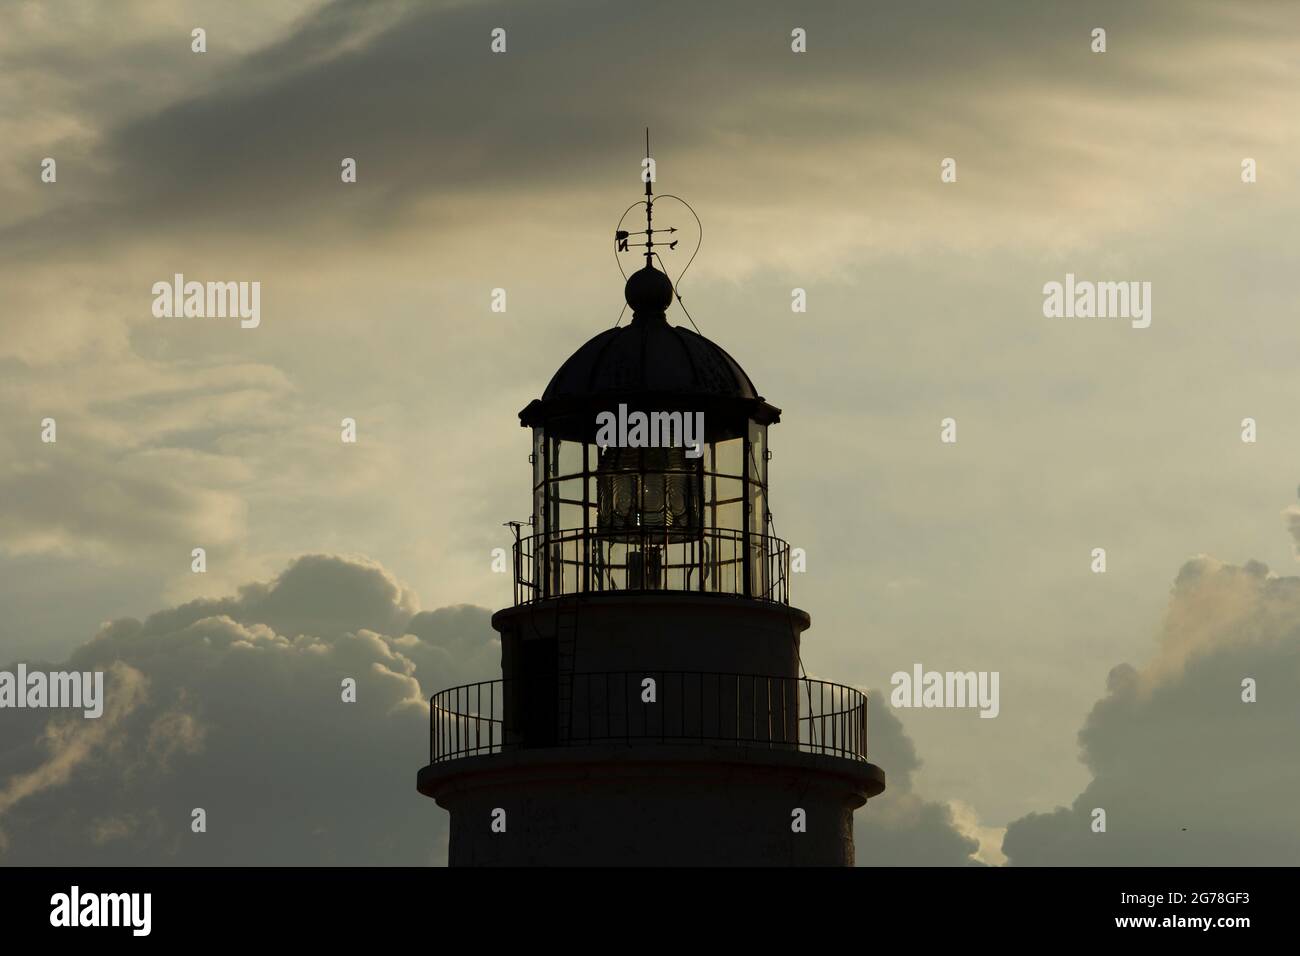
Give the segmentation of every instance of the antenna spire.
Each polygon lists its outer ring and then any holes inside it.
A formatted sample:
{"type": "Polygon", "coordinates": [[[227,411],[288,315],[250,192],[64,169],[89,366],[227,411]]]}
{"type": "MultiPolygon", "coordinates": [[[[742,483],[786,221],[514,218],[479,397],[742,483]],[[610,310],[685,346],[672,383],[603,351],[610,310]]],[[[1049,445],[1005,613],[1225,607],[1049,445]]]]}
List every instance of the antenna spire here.
{"type": "Polygon", "coordinates": [[[653,205],[652,182],[652,173],[653,167],[650,150],[650,140],[648,126],[645,130],[646,146],[646,162],[643,169],[643,177],[645,181],[646,201],[646,219],[647,223],[646,236],[646,248],[645,255],[647,267],[652,267],[653,244],[652,209],[653,205]]]}
{"type": "Polygon", "coordinates": [[[643,247],[646,268],[654,269],[653,262],[656,255],[654,251],[656,246],[665,246],[670,250],[675,249],[678,240],[656,243],[653,238],[656,232],[673,234],[678,230],[674,227],[662,228],[656,230],[653,226],[653,178],[654,166],[650,151],[650,136],[648,126],[645,130],[646,153],[642,166],[642,175],[645,185],[645,193],[646,229],[641,233],[633,233],[617,228],[615,238],[617,252],[627,252],[630,245],[643,247]],[[629,244],[629,238],[633,235],[644,235],[646,242],[629,244]]]}

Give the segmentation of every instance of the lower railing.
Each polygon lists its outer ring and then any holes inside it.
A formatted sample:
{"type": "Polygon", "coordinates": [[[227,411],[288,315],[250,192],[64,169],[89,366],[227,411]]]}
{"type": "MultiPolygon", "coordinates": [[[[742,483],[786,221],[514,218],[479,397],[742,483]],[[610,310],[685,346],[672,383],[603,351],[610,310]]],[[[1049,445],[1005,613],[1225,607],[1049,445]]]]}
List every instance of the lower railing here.
{"type": "Polygon", "coordinates": [[[793,750],[834,755],[863,761],[867,759],[867,697],[857,689],[814,679],[703,672],[641,670],[580,673],[550,677],[485,681],[442,690],[430,699],[430,763],[518,749],[568,746],[617,741],[693,742],[793,750]]]}

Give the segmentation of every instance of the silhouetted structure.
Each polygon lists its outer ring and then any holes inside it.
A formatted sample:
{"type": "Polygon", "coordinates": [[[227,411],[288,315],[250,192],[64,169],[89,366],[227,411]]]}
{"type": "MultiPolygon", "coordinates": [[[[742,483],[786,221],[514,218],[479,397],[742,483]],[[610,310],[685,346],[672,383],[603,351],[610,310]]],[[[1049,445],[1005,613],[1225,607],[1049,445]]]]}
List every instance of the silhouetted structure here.
{"type": "MultiPolygon", "coordinates": [[[[543,394],[519,414],[532,433],[533,513],[526,537],[515,524],[515,605],[495,613],[492,624],[501,633],[503,678],[444,690],[431,699],[431,763],[419,772],[418,789],[451,812],[450,865],[698,864],[702,865],[853,864],[852,812],[884,789],[884,773],[867,761],[865,696],[851,688],[800,677],[799,642],[810,616],[788,603],[790,548],[770,533],[767,429],[780,419],[732,356],[703,336],[666,322],[674,283],[653,265],[656,246],[651,189],[647,182],[646,265],[626,280],[625,294],[633,319],[592,338],[560,367],[543,394]],[[623,444],[606,444],[597,416],[620,411],[662,424],[704,414],[698,449],[669,441],[638,448],[631,427],[623,444]]],[[[619,250],[629,249],[629,233],[618,232],[619,250]]]]}

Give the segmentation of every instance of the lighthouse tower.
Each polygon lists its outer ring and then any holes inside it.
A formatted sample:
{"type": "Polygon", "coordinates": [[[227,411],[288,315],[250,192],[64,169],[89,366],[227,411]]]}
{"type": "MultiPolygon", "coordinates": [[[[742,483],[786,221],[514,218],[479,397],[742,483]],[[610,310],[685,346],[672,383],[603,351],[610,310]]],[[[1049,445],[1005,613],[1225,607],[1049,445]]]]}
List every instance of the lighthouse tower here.
{"type": "Polygon", "coordinates": [[[702,335],[667,321],[676,293],[658,251],[675,248],[674,227],[654,227],[655,197],[646,181],[645,231],[616,233],[617,251],[643,250],[644,265],[625,281],[630,320],[597,334],[560,366],[543,393],[519,414],[532,436],[532,514],[528,525],[514,524],[514,603],[491,619],[502,643],[502,677],[440,691],[430,701],[430,762],[418,774],[418,789],[450,813],[449,865],[853,865],[852,813],[885,788],[884,771],[867,761],[866,698],[856,689],[801,676],[800,639],[811,618],[789,602],[790,548],[771,533],[768,430],[780,418],[733,357],[702,335]]]}

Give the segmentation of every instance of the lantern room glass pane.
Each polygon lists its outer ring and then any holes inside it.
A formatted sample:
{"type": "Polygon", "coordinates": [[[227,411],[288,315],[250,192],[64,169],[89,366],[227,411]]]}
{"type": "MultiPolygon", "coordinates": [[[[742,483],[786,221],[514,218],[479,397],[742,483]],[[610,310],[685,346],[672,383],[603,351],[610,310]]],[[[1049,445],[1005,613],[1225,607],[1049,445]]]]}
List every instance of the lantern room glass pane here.
{"type": "Polygon", "coordinates": [[[750,479],[760,484],[763,488],[767,488],[767,454],[766,427],[752,422],[749,425],[749,475],[750,479]]]}
{"type": "Polygon", "coordinates": [[[720,442],[711,443],[709,447],[710,466],[705,470],[725,475],[739,477],[743,476],[743,465],[744,443],[741,437],[720,442]]]}
{"type": "Polygon", "coordinates": [[[767,486],[766,427],[751,422],[749,426],[749,483],[747,490],[751,532],[760,535],[766,535],[768,531],[766,495],[767,486]]]}
{"type": "Polygon", "coordinates": [[[582,479],[578,478],[553,481],[550,486],[557,518],[553,531],[564,532],[583,529],[583,516],[582,479]]]}
{"type": "Polygon", "coordinates": [[[741,500],[737,498],[730,502],[717,505],[714,528],[723,531],[734,531],[738,537],[743,530],[743,517],[741,500]]]}
{"type": "Polygon", "coordinates": [[[580,442],[571,441],[560,439],[551,439],[551,455],[548,467],[550,477],[569,477],[582,474],[584,466],[585,445],[580,442]]]}

